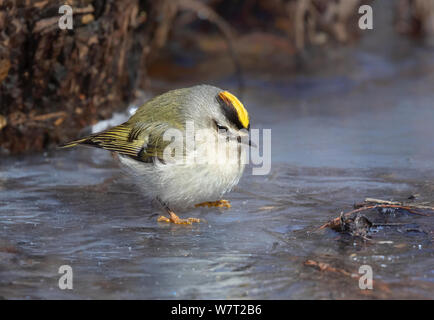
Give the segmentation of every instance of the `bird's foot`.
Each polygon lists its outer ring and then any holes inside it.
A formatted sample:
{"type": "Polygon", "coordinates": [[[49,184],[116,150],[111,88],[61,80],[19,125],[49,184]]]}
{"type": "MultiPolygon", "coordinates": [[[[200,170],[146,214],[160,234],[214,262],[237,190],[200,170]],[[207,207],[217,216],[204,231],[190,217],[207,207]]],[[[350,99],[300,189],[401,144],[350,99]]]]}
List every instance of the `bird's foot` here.
{"type": "Polygon", "coordinates": [[[195,207],[212,207],[227,208],[231,208],[231,205],[229,201],[225,200],[217,200],[219,201],[210,202],[206,202],[200,203],[195,205],[195,207]]]}
{"type": "Polygon", "coordinates": [[[159,222],[164,222],[178,224],[186,224],[190,225],[194,222],[199,223],[201,220],[197,218],[192,218],[182,219],[177,216],[174,212],[170,211],[169,212],[170,217],[168,218],[164,216],[160,216],[157,220],[159,222]]]}

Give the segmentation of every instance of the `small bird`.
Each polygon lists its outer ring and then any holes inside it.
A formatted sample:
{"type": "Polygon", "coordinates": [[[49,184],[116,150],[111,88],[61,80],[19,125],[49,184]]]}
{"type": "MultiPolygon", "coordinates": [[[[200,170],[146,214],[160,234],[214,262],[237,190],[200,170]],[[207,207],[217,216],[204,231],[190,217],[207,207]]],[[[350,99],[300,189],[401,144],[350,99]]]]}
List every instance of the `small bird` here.
{"type": "Polygon", "coordinates": [[[143,104],[126,122],[107,130],[67,143],[61,147],[71,147],[79,145],[93,146],[114,152],[119,158],[121,166],[134,176],[145,196],[157,199],[170,216],[160,216],[157,221],[179,224],[190,224],[201,221],[196,218],[181,219],[175,214],[174,209],[186,209],[194,206],[221,207],[231,208],[230,203],[221,197],[228,192],[239,182],[245,168],[245,146],[251,146],[249,138],[250,122],[248,113],[241,102],[231,93],[210,85],[199,85],[191,87],[173,90],[157,96],[143,104]],[[174,139],[167,139],[166,134],[171,131],[180,133],[181,142],[171,145],[174,139]],[[194,136],[189,135],[188,125],[194,126],[194,136]],[[194,142],[194,148],[187,148],[186,144],[194,142]],[[184,148],[175,149],[180,146],[184,148]]]}

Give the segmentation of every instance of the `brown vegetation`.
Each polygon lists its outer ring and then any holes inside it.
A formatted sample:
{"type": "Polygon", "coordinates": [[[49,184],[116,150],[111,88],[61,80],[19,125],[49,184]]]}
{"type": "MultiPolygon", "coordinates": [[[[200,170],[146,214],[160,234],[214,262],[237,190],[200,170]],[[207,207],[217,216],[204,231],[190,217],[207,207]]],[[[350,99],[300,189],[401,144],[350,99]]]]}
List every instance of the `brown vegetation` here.
{"type": "MultiPolygon", "coordinates": [[[[359,32],[357,25],[359,0],[336,1],[332,0],[251,0],[244,1],[216,0],[207,1],[193,0],[168,0],[156,1],[134,0],[101,1],[97,0],[72,0],[66,1],[74,10],[74,30],[60,30],[58,26],[59,8],[65,1],[34,0],[30,1],[0,0],[0,152],[6,154],[41,149],[79,135],[79,130],[111,115],[114,110],[124,108],[135,97],[136,89],[146,89],[151,75],[167,80],[173,76],[189,74],[190,81],[203,82],[206,75],[218,76],[227,64],[228,71],[241,76],[241,69],[259,68],[259,72],[276,70],[275,65],[281,63],[287,67],[278,70],[294,69],[295,56],[309,46],[321,46],[331,43],[348,43],[357,39],[359,32]],[[198,50],[213,60],[213,64],[201,64],[200,58],[192,57],[197,65],[193,73],[173,64],[171,49],[173,42],[185,55],[198,50]],[[233,63],[216,63],[221,56],[233,63]]],[[[419,20],[425,23],[423,29],[429,32],[432,18],[424,0],[401,0],[400,7],[411,7],[411,21],[419,20]]]]}

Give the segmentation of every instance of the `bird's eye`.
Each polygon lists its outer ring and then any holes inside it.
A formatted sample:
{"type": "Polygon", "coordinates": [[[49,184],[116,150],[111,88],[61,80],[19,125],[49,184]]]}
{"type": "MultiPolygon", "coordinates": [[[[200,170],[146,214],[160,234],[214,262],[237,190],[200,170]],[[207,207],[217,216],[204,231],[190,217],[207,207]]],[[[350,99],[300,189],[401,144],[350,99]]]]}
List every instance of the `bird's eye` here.
{"type": "Polygon", "coordinates": [[[217,130],[222,131],[228,131],[228,128],[226,126],[222,126],[218,124],[216,124],[217,128],[217,130]]]}
{"type": "Polygon", "coordinates": [[[223,126],[217,123],[217,121],[214,121],[217,129],[217,131],[228,131],[228,128],[225,126],[223,126]]]}

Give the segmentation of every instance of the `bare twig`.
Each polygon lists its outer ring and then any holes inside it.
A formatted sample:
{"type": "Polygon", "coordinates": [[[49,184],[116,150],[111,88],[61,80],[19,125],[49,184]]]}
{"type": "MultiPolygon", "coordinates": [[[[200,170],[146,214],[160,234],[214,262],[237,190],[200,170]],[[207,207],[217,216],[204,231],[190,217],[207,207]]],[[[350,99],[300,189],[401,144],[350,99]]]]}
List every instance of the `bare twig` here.
{"type": "Polygon", "coordinates": [[[196,14],[200,18],[208,21],[213,24],[219,29],[227,43],[229,52],[233,61],[237,78],[239,85],[239,94],[241,97],[244,86],[241,65],[234,46],[234,32],[231,26],[216,12],[209,5],[197,0],[177,0],[175,1],[169,0],[161,3],[163,12],[165,16],[164,20],[157,29],[155,33],[154,44],[157,48],[163,47],[167,41],[169,32],[171,28],[176,15],[180,11],[190,11],[196,14]]]}
{"type": "Polygon", "coordinates": [[[367,203],[387,204],[396,205],[407,206],[412,208],[415,209],[427,210],[434,211],[434,207],[430,206],[425,206],[425,205],[409,203],[394,201],[383,200],[374,198],[367,198],[364,200],[366,204],[367,203]]]}
{"type": "Polygon", "coordinates": [[[219,15],[212,9],[208,6],[201,2],[196,0],[178,0],[178,4],[180,9],[191,10],[196,13],[199,17],[206,19],[217,26],[217,27],[221,32],[226,40],[228,47],[229,52],[234,63],[234,65],[239,84],[239,94],[241,97],[244,86],[241,65],[238,56],[234,47],[234,32],[229,24],[219,15]]]}
{"type": "MultiPolygon", "coordinates": [[[[408,212],[412,214],[420,215],[425,216],[429,216],[429,214],[422,213],[414,211],[414,209],[420,209],[420,208],[413,206],[408,205],[406,206],[395,204],[377,204],[375,205],[366,205],[356,209],[348,212],[324,224],[317,229],[315,230],[320,230],[328,227],[330,228],[334,228],[338,227],[341,223],[342,217],[347,217],[353,214],[368,210],[382,208],[386,208],[406,210],[408,212]]],[[[387,201],[381,200],[383,203],[387,201]]]]}
{"type": "Polygon", "coordinates": [[[56,112],[40,115],[34,116],[30,118],[30,120],[39,121],[43,121],[48,120],[54,118],[62,117],[66,117],[67,116],[66,112],[60,111],[61,112],[56,112]]]}
{"type": "Polygon", "coordinates": [[[395,201],[391,201],[378,199],[372,198],[367,198],[363,201],[367,202],[371,202],[374,203],[383,204],[398,205],[402,205],[402,203],[395,201]]]}
{"type": "Polygon", "coordinates": [[[58,118],[55,123],[58,123],[55,125],[60,125],[60,120],[58,119],[63,119],[67,117],[67,113],[63,111],[58,111],[60,112],[54,112],[40,115],[26,116],[25,114],[21,113],[16,113],[12,119],[10,119],[10,121],[14,127],[15,126],[25,123],[30,123],[35,122],[44,121],[56,118],[58,118]]]}
{"type": "Polygon", "coordinates": [[[44,32],[48,30],[52,30],[52,29],[56,28],[58,23],[59,17],[52,17],[43,19],[37,21],[33,29],[33,33],[37,33],[44,32]]]}
{"type": "MultiPolygon", "coordinates": [[[[343,275],[350,278],[355,279],[359,279],[361,275],[356,273],[350,272],[344,269],[334,267],[328,263],[320,262],[313,260],[306,260],[304,263],[305,266],[312,267],[322,272],[326,272],[343,275]]],[[[386,283],[379,280],[372,281],[372,282],[375,287],[376,290],[380,290],[383,292],[387,293],[391,293],[391,291],[389,287],[386,283]]],[[[372,290],[368,290],[368,292],[372,292],[372,290]]]]}
{"type": "Polygon", "coordinates": [[[334,267],[327,263],[322,262],[318,262],[314,260],[306,260],[304,263],[305,266],[313,267],[321,271],[325,271],[334,273],[338,273],[352,278],[357,278],[361,276],[357,274],[349,272],[343,269],[337,268],[334,267]]]}

